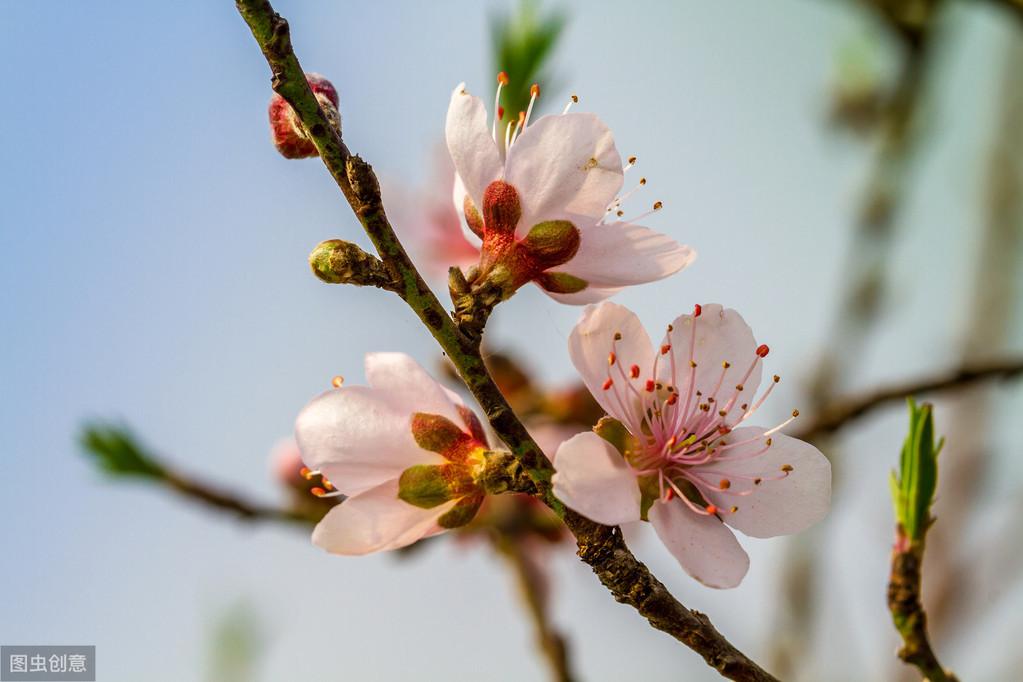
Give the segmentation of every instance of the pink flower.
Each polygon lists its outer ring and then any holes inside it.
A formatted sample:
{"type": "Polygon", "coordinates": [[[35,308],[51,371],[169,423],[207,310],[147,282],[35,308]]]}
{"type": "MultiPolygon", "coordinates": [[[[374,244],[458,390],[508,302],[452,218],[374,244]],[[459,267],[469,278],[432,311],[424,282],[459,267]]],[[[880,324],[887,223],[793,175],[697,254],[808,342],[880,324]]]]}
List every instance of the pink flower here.
{"type": "Polygon", "coordinates": [[[473,234],[470,240],[463,229],[462,215],[452,206],[451,198],[454,186],[454,168],[446,148],[440,146],[434,155],[427,185],[422,191],[414,193],[403,189],[398,183],[390,183],[385,189],[385,194],[388,198],[388,211],[395,216],[394,223],[426,272],[446,278],[450,267],[455,266],[466,269],[478,263],[480,252],[479,241],[473,234]]]}
{"type": "Polygon", "coordinates": [[[337,485],[336,493],[348,496],[343,503],[331,509],[313,531],[313,543],[335,554],[357,555],[394,549],[472,521],[484,497],[475,480],[488,445],[480,422],[453,392],[439,385],[409,356],[398,353],[374,353],[366,356],[366,376],[370,387],[346,386],[323,393],[308,404],[296,419],[296,436],[303,459],[315,474],[337,485]]]}
{"type": "Polygon", "coordinates": [[[590,391],[608,414],[621,422],[617,439],[608,424],[597,425],[602,434],[619,442],[621,451],[595,432],[582,433],[561,445],[555,458],[554,494],[571,508],[594,521],[612,526],[645,518],[688,574],[710,587],[725,588],[740,584],[750,561],[728,526],[754,537],[763,538],[799,532],[820,520],[830,507],[830,462],[813,446],[778,432],[793,419],[771,429],[746,425],[779,380],[777,376],[759,398],[755,397],[768,347],[756,344],[751,330],[738,313],[716,305],[696,306],[693,315],[683,315],[669,325],[661,345],[655,349],[637,317],[623,306],[606,303],[588,308],[570,336],[569,347],[572,360],[590,391]]]}
{"type": "MultiPolygon", "coordinates": [[[[623,183],[624,169],[610,130],[594,114],[566,112],[530,122],[531,108],[503,127],[498,125],[502,110],[490,126],[484,104],[460,84],[452,94],[446,125],[447,144],[457,172],[454,193],[456,208],[462,211],[469,228],[483,241],[479,271],[470,283],[489,279],[500,284],[507,297],[526,282],[533,281],[554,299],[565,303],[582,304],[602,300],[627,286],[658,280],[677,272],[694,260],[695,252],[664,235],[624,220],[606,220],[622,217],[621,202],[633,192],[617,197],[623,183]]],[[[534,85],[534,102],[538,91],[534,85]]]]}

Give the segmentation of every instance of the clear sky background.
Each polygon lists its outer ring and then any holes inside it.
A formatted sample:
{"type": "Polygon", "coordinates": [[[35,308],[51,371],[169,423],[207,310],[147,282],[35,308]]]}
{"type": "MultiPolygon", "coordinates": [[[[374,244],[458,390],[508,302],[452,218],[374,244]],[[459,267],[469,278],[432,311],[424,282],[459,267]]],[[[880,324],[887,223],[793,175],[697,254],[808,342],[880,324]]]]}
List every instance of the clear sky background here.
{"type": "MultiPolygon", "coordinates": [[[[258,680],[524,680],[544,676],[506,569],[482,549],[441,543],[408,563],[386,555],[351,560],[326,555],[296,529],[248,526],[184,503],[165,491],[107,482],[79,455],[74,436],[86,417],[123,419],[179,466],[271,500],[278,493],[268,471],[268,452],[288,433],[299,409],[337,374],[359,383],[364,352],[403,349],[433,367],[439,353],[399,299],[383,292],[321,285],[307,270],[306,255],[320,239],[367,240],[319,161],[284,161],[268,142],[268,68],[231,2],[202,0],[165,3],[0,1],[4,85],[0,94],[0,540],[0,644],[96,644],[104,682],[203,680],[209,638],[221,613],[239,600],[250,604],[266,639],[258,680]]],[[[836,1],[583,2],[566,2],[572,19],[554,64],[571,91],[610,124],[623,155],[636,154],[649,183],[643,203],[661,198],[666,208],[649,223],[700,251],[695,266],[678,276],[618,296],[654,328],[701,301],[737,308],[772,350],[768,367],[787,379],[767,407],[779,419],[797,405],[831,318],[849,226],[871,156],[870,146],[826,127],[827,100],[839,46],[872,30],[867,17],[836,1]]],[[[1007,28],[992,11],[963,7],[953,14],[942,79],[929,103],[934,136],[914,182],[895,255],[897,295],[857,373],[856,385],[914,375],[955,357],[969,277],[970,240],[980,224],[983,177],[1007,28]]],[[[463,80],[482,94],[492,85],[487,15],[505,2],[280,2],[304,68],[328,75],[339,88],[346,141],[385,176],[424,186],[452,87],[463,80]]],[[[823,531],[833,617],[819,627],[829,642],[814,680],[882,679],[895,644],[882,599],[891,522],[885,478],[899,448],[900,413],[872,420],[856,430],[855,492],[839,498],[823,531]]],[[[585,567],[567,551],[556,563],[555,619],[568,633],[584,679],[717,680],[698,658],[613,601],[585,567]]],[[[636,550],[685,604],[709,613],[722,631],[754,657],[766,652],[784,540],[747,542],[753,565],[741,588],[717,593],[689,580],[654,540],[640,538],[636,550]]],[[[529,289],[499,308],[491,334],[554,384],[573,378],[564,342],[579,313],[529,289]]],[[[949,663],[966,679],[1004,679],[983,646],[951,650],[949,663]]],[[[997,491],[1020,486],[1017,446],[1004,451],[997,491]]],[[[1019,631],[1020,590],[1005,596],[997,631],[1019,631]]],[[[1020,442],[1018,424],[1002,433],[1004,443],[1020,442]]]]}

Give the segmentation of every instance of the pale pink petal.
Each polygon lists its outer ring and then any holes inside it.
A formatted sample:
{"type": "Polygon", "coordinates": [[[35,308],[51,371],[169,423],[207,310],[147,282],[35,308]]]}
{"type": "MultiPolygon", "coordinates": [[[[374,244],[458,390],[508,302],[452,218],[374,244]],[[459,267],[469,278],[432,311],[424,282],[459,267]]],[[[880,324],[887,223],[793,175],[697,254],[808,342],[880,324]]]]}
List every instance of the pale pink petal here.
{"type": "MultiPolygon", "coordinates": [[[[751,330],[737,311],[715,304],[705,304],[696,322],[695,348],[692,358],[697,364],[695,372],[695,390],[700,391],[704,402],[710,397],[716,397],[715,410],[724,408],[734,394],[736,397],[725,421],[733,425],[742,413],[741,406],[745,404],[753,405],[761,378],[763,362],[755,355],[757,345],[751,330]],[[743,378],[752,365],[753,369],[748,378],[743,378]],[[725,361],[731,365],[727,370],[722,366],[725,361]],[[742,391],[737,392],[736,385],[742,385],[742,391]]],[[[676,384],[684,397],[689,387],[689,364],[694,316],[688,314],[678,317],[672,324],[671,343],[678,366],[676,384]]],[[[662,367],[664,379],[670,370],[666,362],[662,367]]]]}
{"type": "Polygon", "coordinates": [[[582,230],[579,250],[570,261],[554,269],[579,277],[595,287],[620,287],[655,281],[673,274],[692,263],[696,255],[690,247],[679,244],[669,237],[644,227],[628,223],[611,222],[603,225],[593,225],[582,230]]]}
{"type": "Polygon", "coordinates": [[[393,480],[348,499],[330,510],[314,529],[312,539],[314,544],[334,554],[349,555],[360,555],[395,549],[408,545],[438,530],[437,519],[456,505],[454,500],[430,509],[424,509],[408,504],[398,498],[398,480],[393,480]]]}
{"type": "Polygon", "coordinates": [[[410,426],[411,413],[394,392],[356,386],[330,390],[313,399],[301,412],[296,421],[296,438],[304,461],[311,469],[322,471],[339,490],[348,495],[355,495],[393,479],[397,479],[406,468],[418,464],[443,464],[446,460],[440,455],[421,449],[413,439],[410,426]]]}
{"type": "Polygon", "coordinates": [[[593,432],[583,432],[562,443],[556,454],[556,472],[552,478],[554,495],[568,507],[594,521],[607,525],[616,525],[640,519],[640,504],[641,496],[635,475],[620,453],[608,442],[593,432]]]}
{"type": "Polygon", "coordinates": [[[561,444],[578,434],[587,430],[576,426],[571,426],[555,423],[542,423],[538,424],[527,424],[529,434],[552,463],[561,444]]]}
{"type": "Polygon", "coordinates": [[[373,388],[387,390],[406,409],[408,417],[417,412],[441,415],[458,424],[461,420],[457,407],[462,402],[458,395],[446,389],[438,383],[409,355],[396,352],[376,352],[365,355],[365,372],[367,381],[373,388]]]}
{"type": "Polygon", "coordinates": [[[534,224],[545,220],[560,219],[571,213],[600,220],[622,186],[623,176],[621,159],[616,149],[611,132],[603,122],[593,114],[580,113],[543,117],[527,127],[507,153],[505,180],[517,189],[522,203],[522,216],[516,234],[523,237],[534,224]]]}
{"type": "Polygon", "coordinates": [[[725,451],[722,456],[728,458],[740,458],[764,451],[756,457],[731,461],[723,459],[696,468],[697,474],[713,484],[725,479],[729,481],[728,491],[704,491],[708,500],[722,509],[738,508],[738,512],[721,515],[725,522],[749,536],[764,538],[801,532],[823,518],[829,510],[831,489],[831,466],[827,458],[812,444],[778,433],[770,435],[772,444],[765,449],[764,429],[757,427],[736,428],[727,438],[735,443],[757,438],[754,442],[725,451]],[[785,478],[777,478],[783,475],[782,466],[793,467],[785,478]],[[754,484],[755,477],[763,479],[759,485],[754,484]]]}
{"type": "Polygon", "coordinates": [[[469,228],[464,215],[465,207],[464,200],[467,195],[467,191],[464,183],[456,172],[454,179],[454,183],[452,191],[452,198],[458,219],[459,229],[463,237],[463,241],[474,251],[474,257],[473,262],[467,265],[471,265],[478,261],[479,253],[483,241],[469,228]]]}
{"type": "Polygon", "coordinates": [[[585,309],[581,319],[574,328],[569,339],[569,351],[572,361],[584,382],[594,397],[607,413],[626,423],[635,422],[637,407],[627,384],[631,382],[640,388],[653,362],[654,352],[648,335],[639,319],[628,309],[621,305],[605,302],[585,309]],[[614,337],[618,333],[622,337],[615,345],[617,366],[610,367],[608,363],[614,337]],[[631,364],[637,364],[643,373],[636,380],[628,376],[631,364]],[[615,385],[605,391],[604,385],[609,375],[615,385]]]}
{"type": "Polygon", "coordinates": [[[503,172],[503,165],[499,151],[488,125],[486,108],[480,99],[468,93],[463,82],[452,92],[446,123],[446,140],[455,169],[477,207],[482,207],[483,190],[493,181],[500,178],[503,172]]]}
{"type": "Polygon", "coordinates": [[[658,536],[682,567],[690,576],[709,587],[721,589],[735,587],[741,582],[749,567],[749,558],[729,528],[714,516],[707,516],[695,513],[680,500],[654,503],[647,515],[658,536]]]}

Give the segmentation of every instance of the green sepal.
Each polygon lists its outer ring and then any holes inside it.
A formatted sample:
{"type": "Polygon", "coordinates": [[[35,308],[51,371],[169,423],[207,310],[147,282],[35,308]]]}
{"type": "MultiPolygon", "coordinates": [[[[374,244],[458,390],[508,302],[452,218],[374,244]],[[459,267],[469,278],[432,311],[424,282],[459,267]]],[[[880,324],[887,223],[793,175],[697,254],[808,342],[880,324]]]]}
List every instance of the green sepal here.
{"type": "Polygon", "coordinates": [[[588,282],[578,277],[562,272],[543,272],[536,276],[535,281],[545,290],[553,293],[568,294],[577,293],[587,288],[588,282]]]}
{"type": "Polygon", "coordinates": [[[403,471],[399,480],[398,498],[418,508],[430,509],[463,495],[474,487],[471,475],[467,467],[446,464],[444,465],[416,465],[403,471]]]}
{"type": "Polygon", "coordinates": [[[477,513],[484,499],[484,495],[480,494],[476,494],[463,497],[457,502],[453,508],[438,518],[438,523],[442,528],[451,529],[464,526],[471,522],[477,513]]]}
{"type": "Polygon", "coordinates": [[[538,223],[531,228],[521,244],[536,261],[545,268],[553,267],[567,262],[577,253],[580,243],[580,236],[579,231],[570,221],[562,220],[551,220],[538,223]]]}
{"type": "Polygon", "coordinates": [[[423,449],[443,455],[449,452],[467,438],[467,434],[449,419],[441,415],[417,412],[411,416],[411,430],[416,443],[423,449]]]}

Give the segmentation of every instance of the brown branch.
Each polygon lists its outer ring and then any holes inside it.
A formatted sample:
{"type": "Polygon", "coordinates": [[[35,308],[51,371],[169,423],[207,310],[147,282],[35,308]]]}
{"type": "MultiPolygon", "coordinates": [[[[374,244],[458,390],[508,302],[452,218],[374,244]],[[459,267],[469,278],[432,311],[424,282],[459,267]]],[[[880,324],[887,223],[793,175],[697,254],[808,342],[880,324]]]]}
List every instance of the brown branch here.
{"type": "Polygon", "coordinates": [[[926,615],[921,600],[921,567],[924,549],[924,540],[910,541],[900,527],[897,531],[898,543],[893,553],[891,571],[887,594],[888,605],[896,627],[903,639],[903,645],[897,654],[903,661],[918,668],[927,682],[957,682],[957,678],[941,666],[932,648],[927,634],[926,615]]]}
{"type": "Polygon", "coordinates": [[[456,325],[425,282],[403,248],[385,214],[376,177],[369,165],[349,152],[336,128],[331,127],[310,89],[292,48],[287,22],[274,11],[268,0],[236,0],[237,7],[253,34],[273,72],[272,87],[294,108],[320,155],[398,285],[399,293],[429,329],[483,410],[495,432],[501,437],[531,480],[535,495],[560,514],[577,539],[580,557],[590,566],[618,601],[632,605],[654,626],[694,649],[710,665],[730,679],[762,682],[775,679],[731,644],[714,628],[707,617],[683,607],[627,548],[618,529],[595,524],[565,509],[551,493],[552,466],[511,408],[486,369],[479,348],[481,335],[456,325]]]}
{"type": "Polygon", "coordinates": [[[877,389],[860,396],[838,401],[822,410],[820,414],[800,430],[793,432],[791,436],[804,440],[813,440],[838,430],[855,420],[865,416],[876,409],[911,396],[957,389],[982,381],[993,380],[1008,380],[1016,378],[1023,374],[1023,358],[1015,358],[971,367],[963,367],[943,375],[914,380],[877,389]]]}
{"type": "Polygon", "coordinates": [[[320,520],[312,515],[295,510],[251,502],[232,492],[196,479],[172,472],[167,472],[164,476],[151,480],[165,485],[185,497],[210,507],[231,513],[246,521],[266,521],[296,523],[311,525],[320,520]]]}

